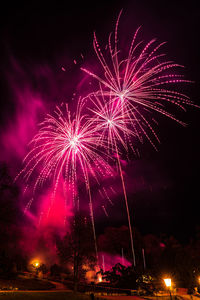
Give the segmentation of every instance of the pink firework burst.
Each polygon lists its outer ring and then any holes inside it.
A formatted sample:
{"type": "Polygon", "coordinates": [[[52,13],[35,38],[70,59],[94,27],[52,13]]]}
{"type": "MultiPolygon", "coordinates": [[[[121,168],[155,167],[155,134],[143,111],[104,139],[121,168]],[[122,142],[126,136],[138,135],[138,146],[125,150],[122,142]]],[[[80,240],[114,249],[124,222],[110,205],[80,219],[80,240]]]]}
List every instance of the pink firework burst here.
{"type": "Polygon", "coordinates": [[[72,185],[74,187],[77,182],[77,170],[81,170],[87,187],[89,183],[89,174],[98,181],[98,175],[102,176],[111,175],[112,172],[110,167],[105,160],[106,152],[101,150],[106,144],[101,142],[101,149],[97,145],[97,141],[99,138],[99,134],[96,129],[95,124],[88,119],[87,115],[81,114],[83,107],[83,102],[79,100],[76,112],[72,116],[66,104],[64,109],[57,107],[55,111],[54,115],[48,115],[40,125],[39,133],[32,139],[31,144],[32,148],[25,158],[24,161],[25,166],[20,174],[23,174],[26,182],[30,181],[31,176],[34,176],[34,171],[40,170],[34,185],[34,191],[46,181],[50,179],[53,183],[56,191],[60,178],[65,178],[64,179],[68,186],[72,185]]]}
{"type": "Polygon", "coordinates": [[[103,90],[101,94],[97,93],[90,94],[87,98],[90,102],[88,109],[92,112],[92,116],[91,121],[95,124],[96,128],[100,135],[99,143],[103,142],[103,145],[107,140],[107,147],[108,151],[116,151],[116,146],[119,150],[121,144],[125,150],[128,151],[129,146],[132,145],[131,139],[135,134],[131,127],[131,123],[134,123],[132,119],[130,121],[129,115],[130,111],[126,108],[120,100],[110,95],[104,95],[103,90]]]}
{"type": "MultiPolygon", "coordinates": [[[[144,47],[141,41],[137,43],[137,36],[140,28],[137,29],[130,44],[129,50],[127,54],[118,47],[118,29],[119,21],[122,11],[121,11],[116,23],[114,38],[110,33],[108,43],[108,54],[102,51],[95,33],[94,34],[93,46],[99,62],[101,64],[104,74],[101,76],[86,68],[80,68],[85,72],[97,80],[103,87],[103,91],[104,95],[110,95],[121,100],[123,106],[126,106],[126,110],[129,114],[130,119],[135,120],[135,130],[141,142],[144,135],[156,149],[156,146],[149,134],[149,131],[159,143],[159,139],[152,126],[150,121],[146,116],[148,112],[152,111],[168,117],[183,125],[186,125],[168,111],[168,104],[172,104],[184,110],[184,105],[190,105],[195,106],[188,96],[168,87],[178,84],[192,82],[183,78],[183,76],[174,71],[178,68],[184,67],[169,60],[164,60],[165,54],[161,53],[159,55],[158,50],[166,43],[156,43],[155,39],[150,40],[144,47]],[[169,73],[172,69],[173,73],[169,73]]],[[[102,94],[101,88],[97,93],[102,94]]]]}

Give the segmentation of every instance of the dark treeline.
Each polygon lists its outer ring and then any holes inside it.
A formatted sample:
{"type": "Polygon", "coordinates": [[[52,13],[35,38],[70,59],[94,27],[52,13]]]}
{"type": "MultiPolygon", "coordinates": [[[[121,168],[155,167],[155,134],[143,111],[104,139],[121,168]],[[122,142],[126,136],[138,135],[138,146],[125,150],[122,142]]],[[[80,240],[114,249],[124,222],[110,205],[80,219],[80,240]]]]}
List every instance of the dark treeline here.
{"type": "MultiPolygon", "coordinates": [[[[159,236],[152,234],[148,234],[143,236],[135,229],[133,229],[134,251],[135,249],[136,264],[135,268],[130,267],[126,270],[123,270],[118,266],[116,270],[112,270],[113,276],[117,272],[125,272],[127,277],[127,272],[131,272],[133,268],[137,273],[132,272],[133,277],[138,278],[143,274],[147,274],[152,277],[161,282],[163,278],[167,276],[171,277],[176,284],[177,287],[183,287],[192,289],[198,285],[198,279],[200,272],[200,259],[199,255],[200,251],[200,228],[197,226],[195,237],[191,239],[189,243],[185,244],[180,243],[174,236],[168,236],[164,234],[160,234],[159,236]]],[[[105,233],[100,236],[99,237],[98,241],[100,250],[115,255],[122,255],[122,250],[125,258],[132,262],[132,254],[130,250],[131,249],[129,241],[129,230],[125,225],[119,228],[109,227],[111,228],[106,228],[105,233]]],[[[130,287],[127,279],[122,287],[130,287]]],[[[107,275],[112,277],[110,273],[103,275],[107,275]]]]}
{"type": "Polygon", "coordinates": [[[15,276],[16,270],[20,270],[24,268],[26,264],[26,258],[22,255],[19,243],[21,240],[21,221],[23,217],[22,211],[20,210],[19,197],[20,194],[19,189],[13,182],[13,180],[9,173],[7,165],[1,162],[0,167],[0,276],[6,278],[11,276],[15,276]]]}

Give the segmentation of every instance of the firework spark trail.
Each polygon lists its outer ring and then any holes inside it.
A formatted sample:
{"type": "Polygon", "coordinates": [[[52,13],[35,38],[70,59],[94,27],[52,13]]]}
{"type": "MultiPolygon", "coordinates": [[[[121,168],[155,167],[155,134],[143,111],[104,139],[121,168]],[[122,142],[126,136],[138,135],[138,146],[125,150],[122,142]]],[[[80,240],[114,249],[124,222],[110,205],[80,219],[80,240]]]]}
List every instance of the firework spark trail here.
{"type": "Polygon", "coordinates": [[[89,177],[88,180],[88,188],[89,200],[90,216],[91,214],[92,228],[93,230],[94,242],[96,255],[97,265],[99,261],[98,256],[97,241],[96,237],[96,233],[94,219],[93,206],[91,194],[91,191],[89,183],[89,177]]]}
{"type": "Polygon", "coordinates": [[[117,158],[119,169],[121,179],[123,190],[125,201],[127,214],[128,220],[129,229],[130,233],[131,247],[132,252],[133,256],[133,265],[136,266],[135,254],[133,240],[133,236],[131,224],[130,218],[130,214],[129,209],[127,195],[124,179],[121,166],[118,150],[117,145],[116,146],[116,150],[117,158]]]}
{"type": "Polygon", "coordinates": [[[96,125],[96,130],[100,132],[100,139],[99,141],[107,139],[108,145],[111,145],[113,151],[116,153],[118,166],[121,180],[126,208],[127,213],[130,236],[131,247],[133,258],[133,262],[134,266],[136,265],[135,256],[134,246],[133,241],[133,235],[131,225],[129,209],[126,189],[120,160],[119,155],[119,148],[118,144],[122,144],[126,151],[128,151],[128,145],[125,143],[127,139],[123,140],[123,136],[124,137],[134,136],[134,132],[129,129],[130,125],[130,119],[126,110],[119,99],[110,97],[107,102],[103,93],[102,93],[100,97],[95,94],[90,94],[88,97],[94,107],[90,107],[89,110],[94,114],[93,121],[96,125]]]}
{"type": "Polygon", "coordinates": [[[73,198],[74,196],[78,178],[77,171],[81,170],[85,183],[86,188],[88,192],[90,212],[94,236],[96,254],[98,259],[96,242],[96,238],[93,209],[91,192],[89,179],[90,175],[98,181],[98,176],[112,176],[112,169],[107,162],[107,154],[106,145],[101,138],[101,145],[97,148],[97,142],[99,139],[99,135],[93,123],[89,121],[87,115],[81,114],[83,109],[83,101],[79,100],[74,118],[72,118],[67,105],[66,104],[65,111],[58,107],[55,111],[55,115],[48,115],[40,125],[40,129],[31,142],[32,148],[25,158],[24,161],[25,166],[19,174],[18,177],[22,175],[27,183],[32,179],[34,180],[34,176],[37,171],[41,170],[35,181],[33,192],[46,182],[52,182],[54,187],[54,194],[55,194],[61,179],[64,179],[65,185],[73,188],[73,198]]]}

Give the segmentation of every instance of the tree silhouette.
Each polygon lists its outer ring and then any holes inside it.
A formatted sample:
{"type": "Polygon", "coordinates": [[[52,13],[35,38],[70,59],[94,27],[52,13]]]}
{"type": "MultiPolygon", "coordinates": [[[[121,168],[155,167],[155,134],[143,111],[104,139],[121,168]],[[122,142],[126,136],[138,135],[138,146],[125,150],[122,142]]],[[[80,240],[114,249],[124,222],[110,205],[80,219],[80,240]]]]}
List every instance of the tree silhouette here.
{"type": "Polygon", "coordinates": [[[9,277],[12,272],[14,261],[19,260],[19,253],[17,245],[18,240],[20,236],[19,223],[20,218],[21,214],[19,207],[18,196],[19,198],[19,191],[17,187],[13,183],[13,181],[9,174],[7,166],[5,163],[0,163],[0,203],[1,207],[0,212],[0,275],[9,277]]]}
{"type": "Polygon", "coordinates": [[[70,221],[70,227],[63,239],[57,239],[57,245],[58,253],[60,260],[62,264],[71,264],[73,269],[74,291],[77,292],[78,283],[85,272],[84,266],[88,266],[90,268],[94,267],[96,261],[95,258],[95,250],[93,236],[92,227],[89,219],[80,214],[76,214],[70,221]]]}

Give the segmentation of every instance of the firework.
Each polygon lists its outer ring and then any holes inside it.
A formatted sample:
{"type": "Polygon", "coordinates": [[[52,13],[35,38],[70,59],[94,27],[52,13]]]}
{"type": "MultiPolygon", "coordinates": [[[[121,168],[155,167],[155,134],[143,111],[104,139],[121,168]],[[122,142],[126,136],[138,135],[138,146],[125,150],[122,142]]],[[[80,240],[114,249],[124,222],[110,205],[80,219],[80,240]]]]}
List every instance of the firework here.
{"type": "Polygon", "coordinates": [[[33,138],[30,144],[31,146],[31,150],[24,159],[24,167],[20,174],[23,174],[27,183],[29,181],[31,176],[34,176],[34,172],[39,168],[40,170],[39,174],[35,182],[33,190],[35,190],[47,181],[51,180],[56,191],[60,178],[63,178],[70,185],[74,186],[77,181],[77,170],[81,170],[87,187],[88,186],[89,174],[98,181],[98,175],[103,176],[111,174],[111,169],[104,158],[106,154],[105,149],[102,152],[102,148],[106,146],[102,140],[101,149],[96,146],[99,139],[99,135],[93,123],[88,119],[87,115],[81,114],[83,106],[82,101],[79,100],[76,113],[74,113],[74,118],[72,117],[67,105],[66,105],[64,109],[57,107],[56,108],[54,115],[48,115],[40,125],[39,133],[33,138]]]}
{"type": "Polygon", "coordinates": [[[192,82],[183,78],[183,76],[174,71],[178,68],[184,67],[169,60],[164,60],[164,53],[157,53],[165,43],[158,43],[153,39],[143,46],[141,42],[137,42],[138,32],[140,28],[137,29],[132,39],[128,53],[123,49],[119,49],[118,44],[118,27],[121,11],[116,23],[114,38],[112,38],[112,34],[109,35],[108,46],[108,53],[103,52],[97,39],[96,34],[94,34],[93,46],[99,62],[103,71],[103,76],[96,74],[91,70],[84,68],[80,68],[85,72],[97,80],[101,84],[103,88],[96,93],[99,94],[103,91],[104,95],[109,95],[119,99],[129,115],[130,120],[134,118],[134,131],[142,143],[144,135],[156,149],[155,139],[159,143],[159,139],[151,124],[154,120],[150,114],[151,119],[145,116],[150,112],[158,113],[168,117],[183,125],[186,125],[168,111],[168,107],[171,103],[179,108],[185,110],[184,105],[194,105],[188,96],[168,87],[178,84],[192,82]],[[169,73],[172,69],[174,74],[169,73]]]}
{"type": "Polygon", "coordinates": [[[26,182],[30,182],[31,178],[35,181],[33,192],[47,181],[51,181],[54,187],[54,193],[55,195],[60,180],[64,180],[66,188],[72,191],[74,202],[75,200],[75,194],[77,187],[77,181],[80,177],[79,173],[81,173],[85,183],[89,198],[89,204],[95,240],[96,243],[92,200],[90,186],[90,175],[97,180],[99,176],[112,176],[112,171],[105,159],[106,153],[104,144],[101,138],[101,148],[96,146],[99,139],[99,135],[93,123],[88,119],[87,115],[82,114],[83,106],[81,99],[78,103],[76,112],[72,117],[67,105],[66,105],[64,110],[62,108],[57,107],[54,115],[48,115],[40,125],[39,131],[31,142],[32,149],[24,159],[24,167],[19,175],[23,175],[26,182]],[[39,169],[39,175],[35,178],[35,174],[39,169]]]}
{"type": "Polygon", "coordinates": [[[134,123],[133,120],[130,120],[129,115],[130,112],[126,109],[118,98],[115,98],[110,95],[106,97],[101,89],[102,93],[100,94],[94,93],[89,95],[87,98],[90,102],[88,108],[92,113],[91,121],[96,125],[96,131],[98,131],[100,136],[99,143],[107,141],[107,149],[112,151],[116,151],[116,145],[119,150],[121,146],[127,151],[131,144],[132,147],[131,138],[135,135],[130,125],[134,123]]]}

